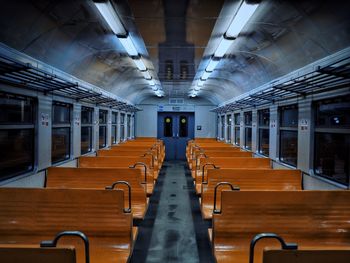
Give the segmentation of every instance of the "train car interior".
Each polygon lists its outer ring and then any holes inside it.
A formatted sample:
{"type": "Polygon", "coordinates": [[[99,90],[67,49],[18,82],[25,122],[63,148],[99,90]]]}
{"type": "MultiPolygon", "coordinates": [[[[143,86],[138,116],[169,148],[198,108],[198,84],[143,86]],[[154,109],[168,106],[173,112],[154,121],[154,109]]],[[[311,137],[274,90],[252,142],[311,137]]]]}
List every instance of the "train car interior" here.
{"type": "Polygon", "coordinates": [[[350,1],[332,0],[38,0],[1,0],[0,16],[0,263],[76,263],[110,263],[114,262],[147,263],[169,262],[234,263],[350,263],[350,1]]]}

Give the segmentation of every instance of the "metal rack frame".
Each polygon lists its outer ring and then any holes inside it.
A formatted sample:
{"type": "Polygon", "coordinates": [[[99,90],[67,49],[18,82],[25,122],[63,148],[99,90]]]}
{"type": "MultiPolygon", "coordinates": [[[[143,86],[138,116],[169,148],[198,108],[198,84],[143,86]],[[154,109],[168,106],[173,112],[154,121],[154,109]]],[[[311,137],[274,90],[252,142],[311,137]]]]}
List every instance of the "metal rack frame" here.
{"type": "Polygon", "coordinates": [[[46,95],[56,95],[73,99],[79,102],[79,101],[112,108],[119,110],[125,110],[132,112],[140,111],[140,109],[133,105],[103,93],[101,90],[90,88],[81,83],[67,80],[67,79],[34,66],[29,63],[24,63],[5,55],[0,54],[0,83],[9,84],[9,85],[31,90],[41,92],[46,95]]]}
{"type": "Polygon", "coordinates": [[[348,87],[350,88],[350,56],[348,53],[347,56],[332,62],[324,66],[315,66],[312,71],[300,74],[286,80],[268,84],[265,89],[261,89],[246,95],[234,101],[226,103],[226,104],[210,110],[217,113],[224,113],[230,111],[252,107],[256,107],[289,99],[292,99],[323,92],[332,91],[348,87]]]}

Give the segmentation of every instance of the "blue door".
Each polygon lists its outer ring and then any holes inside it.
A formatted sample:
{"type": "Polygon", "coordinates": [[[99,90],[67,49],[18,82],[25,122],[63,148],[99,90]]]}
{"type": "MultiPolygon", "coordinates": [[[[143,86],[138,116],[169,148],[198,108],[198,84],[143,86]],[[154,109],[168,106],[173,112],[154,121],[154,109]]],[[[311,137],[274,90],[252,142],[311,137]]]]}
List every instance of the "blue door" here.
{"type": "Polygon", "coordinates": [[[187,141],[194,138],[194,113],[182,113],[166,112],[162,112],[158,114],[158,137],[164,141],[166,149],[166,160],[185,160],[186,158],[185,154],[187,141]]]}

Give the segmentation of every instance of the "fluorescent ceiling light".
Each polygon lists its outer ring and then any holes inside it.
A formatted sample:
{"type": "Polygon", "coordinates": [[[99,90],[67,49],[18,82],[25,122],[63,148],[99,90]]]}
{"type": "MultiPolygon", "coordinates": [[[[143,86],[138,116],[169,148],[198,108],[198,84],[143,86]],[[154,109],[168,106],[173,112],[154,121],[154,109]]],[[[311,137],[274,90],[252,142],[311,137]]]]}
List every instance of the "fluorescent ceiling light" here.
{"type": "Polygon", "coordinates": [[[204,81],[201,79],[199,79],[197,83],[197,86],[201,86],[199,87],[203,86],[205,81],[204,81]]]}
{"type": "Polygon", "coordinates": [[[209,72],[214,70],[220,61],[220,59],[218,58],[212,57],[209,62],[206,68],[206,71],[210,71],[209,72]]]}
{"type": "Polygon", "coordinates": [[[227,31],[226,32],[226,36],[229,38],[236,38],[239,34],[245,25],[247,23],[254,13],[258,6],[258,4],[247,4],[244,0],[243,2],[237,13],[233,19],[227,31]]]}
{"type": "Polygon", "coordinates": [[[152,77],[149,72],[148,70],[143,70],[145,71],[141,71],[142,74],[145,79],[150,80],[152,79],[152,77]]]}
{"type": "Polygon", "coordinates": [[[144,63],[141,58],[133,58],[133,61],[137,67],[140,71],[146,71],[147,69],[144,63]]]}
{"type": "Polygon", "coordinates": [[[113,7],[109,0],[106,2],[94,2],[95,5],[104,19],[107,23],[113,32],[117,35],[126,35],[127,33],[125,29],[113,7]]]}
{"type": "Polygon", "coordinates": [[[117,36],[124,48],[130,57],[131,56],[138,56],[138,53],[134,44],[132,41],[130,36],[128,35],[124,36],[117,36]]]}
{"type": "Polygon", "coordinates": [[[201,77],[202,78],[200,79],[207,80],[212,72],[207,71],[205,70],[202,75],[201,77]]]}
{"type": "Polygon", "coordinates": [[[219,57],[219,58],[223,57],[226,53],[228,49],[229,49],[235,38],[228,38],[224,35],[221,40],[214,54],[215,57],[219,57]]]}

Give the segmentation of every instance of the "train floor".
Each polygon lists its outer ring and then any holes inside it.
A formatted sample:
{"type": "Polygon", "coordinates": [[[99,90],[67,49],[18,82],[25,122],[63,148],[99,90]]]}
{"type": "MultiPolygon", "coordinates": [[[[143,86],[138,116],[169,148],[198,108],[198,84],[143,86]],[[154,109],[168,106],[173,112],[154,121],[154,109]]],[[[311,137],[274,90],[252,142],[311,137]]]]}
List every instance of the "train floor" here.
{"type": "Polygon", "coordinates": [[[144,219],[139,225],[139,231],[131,260],[131,262],[145,262],[149,263],[162,262],[202,262],[209,263],[214,261],[209,240],[207,233],[208,224],[202,220],[200,210],[198,197],[196,196],[192,178],[186,162],[182,161],[168,161],[163,163],[163,167],[159,175],[153,194],[150,199],[148,210],[144,219]]]}

